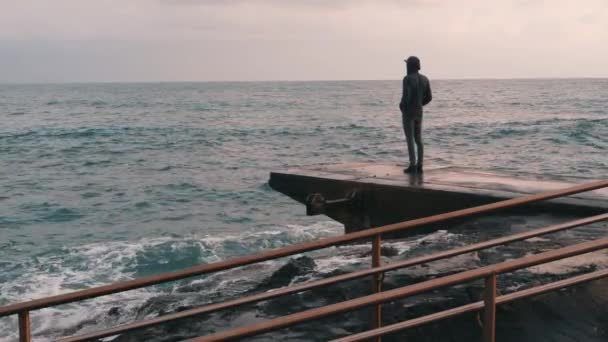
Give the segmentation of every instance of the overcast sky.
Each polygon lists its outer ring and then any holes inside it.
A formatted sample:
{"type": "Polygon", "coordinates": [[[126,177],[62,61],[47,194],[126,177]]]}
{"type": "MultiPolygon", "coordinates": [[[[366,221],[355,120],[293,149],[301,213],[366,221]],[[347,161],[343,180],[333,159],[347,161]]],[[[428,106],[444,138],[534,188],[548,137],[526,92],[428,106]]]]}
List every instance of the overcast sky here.
{"type": "Polygon", "coordinates": [[[452,78],[608,77],[608,0],[600,0],[334,0],[0,0],[0,82],[178,81],[249,80],[308,80],[399,79],[404,71],[403,58],[413,54],[421,58],[424,73],[435,79],[452,78]]]}

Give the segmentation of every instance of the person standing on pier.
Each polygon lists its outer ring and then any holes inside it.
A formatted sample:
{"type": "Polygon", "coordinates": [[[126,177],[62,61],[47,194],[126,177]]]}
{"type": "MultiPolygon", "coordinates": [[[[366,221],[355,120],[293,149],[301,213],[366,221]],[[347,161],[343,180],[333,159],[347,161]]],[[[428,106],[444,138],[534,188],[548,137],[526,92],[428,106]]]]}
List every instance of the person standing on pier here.
{"type": "Polygon", "coordinates": [[[402,115],[403,128],[405,133],[409,157],[409,164],[408,168],[404,169],[404,173],[423,173],[423,161],[424,151],[421,134],[422,124],[423,107],[433,100],[429,81],[427,77],[419,73],[421,67],[419,57],[411,56],[405,60],[407,68],[407,74],[403,80],[403,91],[401,101],[399,105],[402,115]]]}

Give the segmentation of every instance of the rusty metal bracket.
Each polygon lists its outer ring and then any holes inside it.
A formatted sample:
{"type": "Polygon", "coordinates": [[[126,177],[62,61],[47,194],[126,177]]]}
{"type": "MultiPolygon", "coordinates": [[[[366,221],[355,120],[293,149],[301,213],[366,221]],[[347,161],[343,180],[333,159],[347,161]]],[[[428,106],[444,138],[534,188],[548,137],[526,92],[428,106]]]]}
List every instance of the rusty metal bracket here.
{"type": "Polygon", "coordinates": [[[343,198],[328,200],[320,193],[313,193],[308,195],[306,199],[306,213],[310,216],[318,215],[327,213],[333,210],[344,209],[343,208],[361,210],[364,205],[362,192],[355,190],[347,194],[345,198],[343,198]]]}

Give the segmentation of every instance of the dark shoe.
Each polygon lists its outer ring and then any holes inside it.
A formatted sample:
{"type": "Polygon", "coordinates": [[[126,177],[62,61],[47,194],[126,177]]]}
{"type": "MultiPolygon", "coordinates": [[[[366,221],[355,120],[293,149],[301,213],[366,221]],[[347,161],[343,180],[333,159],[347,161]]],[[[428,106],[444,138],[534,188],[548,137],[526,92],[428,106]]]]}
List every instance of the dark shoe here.
{"type": "Polygon", "coordinates": [[[403,172],[407,174],[408,173],[415,173],[416,171],[416,167],[414,166],[409,166],[409,167],[403,170],[403,172]]]}
{"type": "Polygon", "coordinates": [[[423,173],[423,166],[421,165],[417,165],[416,170],[417,173],[423,173]]]}

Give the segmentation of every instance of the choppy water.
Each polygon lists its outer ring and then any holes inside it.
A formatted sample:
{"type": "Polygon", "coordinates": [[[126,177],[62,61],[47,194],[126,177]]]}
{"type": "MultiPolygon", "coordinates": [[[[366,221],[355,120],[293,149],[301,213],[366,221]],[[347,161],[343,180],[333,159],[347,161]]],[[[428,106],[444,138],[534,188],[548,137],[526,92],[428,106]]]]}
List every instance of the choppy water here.
{"type": "MultiPolygon", "coordinates": [[[[400,96],[400,81],[361,81],[353,82],[302,82],[32,85],[0,85],[0,305],[224,259],[228,257],[340,233],[342,227],[321,217],[305,217],[301,206],[273,191],[265,184],[270,170],[296,165],[346,161],[405,162],[406,157],[397,104],[400,96]]],[[[425,111],[424,132],[429,167],[451,165],[502,171],[520,171],[600,178],[608,176],[608,80],[499,80],[433,81],[434,100],[425,111]]],[[[152,289],[36,312],[33,317],[35,332],[48,340],[60,331],[86,331],[81,322],[93,319],[120,301],[135,308],[166,289],[152,289]]],[[[0,341],[10,341],[15,320],[1,319],[0,341]]],[[[337,268],[341,261],[327,254],[319,265],[337,268]]]]}

